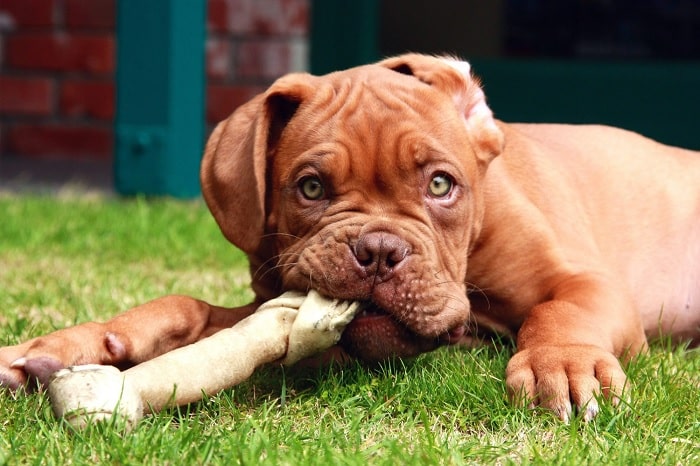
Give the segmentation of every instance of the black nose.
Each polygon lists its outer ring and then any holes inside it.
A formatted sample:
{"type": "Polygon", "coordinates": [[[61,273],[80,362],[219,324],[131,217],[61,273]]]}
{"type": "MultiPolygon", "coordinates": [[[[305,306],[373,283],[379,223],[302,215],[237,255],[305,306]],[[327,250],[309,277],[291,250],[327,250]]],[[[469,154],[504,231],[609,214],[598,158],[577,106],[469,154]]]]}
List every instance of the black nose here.
{"type": "Polygon", "coordinates": [[[357,264],[364,274],[368,276],[375,276],[382,281],[390,278],[394,271],[405,259],[410,253],[410,246],[403,240],[396,235],[385,232],[371,232],[361,236],[353,249],[357,264]]]}

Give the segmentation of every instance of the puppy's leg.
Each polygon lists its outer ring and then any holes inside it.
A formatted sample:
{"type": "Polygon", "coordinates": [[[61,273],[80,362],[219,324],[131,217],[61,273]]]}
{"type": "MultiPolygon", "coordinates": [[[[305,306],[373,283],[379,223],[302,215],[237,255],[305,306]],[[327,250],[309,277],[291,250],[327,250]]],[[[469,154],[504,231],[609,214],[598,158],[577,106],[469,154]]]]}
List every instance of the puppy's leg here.
{"type": "Polygon", "coordinates": [[[44,336],[38,337],[17,345],[0,348],[0,385],[14,389],[33,381],[44,385],[52,373],[61,368],[81,364],[101,364],[127,367],[147,360],[174,349],[194,342],[233,325],[255,311],[257,303],[231,309],[209,305],[205,302],[182,296],[169,296],[154,300],[125,312],[104,323],[91,322],[56,331],[44,336]]]}
{"type": "Polygon", "coordinates": [[[550,408],[563,420],[568,421],[574,405],[582,413],[585,420],[591,420],[598,412],[596,397],[601,394],[616,404],[626,386],[626,376],[617,358],[632,356],[646,347],[646,341],[640,319],[631,301],[624,292],[614,287],[619,281],[596,274],[583,274],[562,280],[551,293],[553,299],[535,306],[526,318],[518,334],[518,351],[509,362],[506,372],[506,381],[510,394],[518,401],[550,408]]]}

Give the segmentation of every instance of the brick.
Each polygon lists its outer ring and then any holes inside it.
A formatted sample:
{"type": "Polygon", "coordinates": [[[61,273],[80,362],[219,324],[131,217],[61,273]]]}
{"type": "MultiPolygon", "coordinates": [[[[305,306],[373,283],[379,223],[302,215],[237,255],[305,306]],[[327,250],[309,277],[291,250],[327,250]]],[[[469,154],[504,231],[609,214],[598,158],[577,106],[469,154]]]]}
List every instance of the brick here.
{"type": "Polygon", "coordinates": [[[7,30],[13,30],[19,27],[44,27],[53,25],[55,18],[56,0],[0,0],[0,31],[7,30]]]}
{"type": "Polygon", "coordinates": [[[207,8],[207,30],[215,32],[227,32],[228,16],[228,11],[229,7],[227,4],[226,0],[209,0],[207,8]]]}
{"type": "Polygon", "coordinates": [[[264,92],[264,87],[260,86],[244,86],[222,85],[209,85],[207,88],[206,103],[206,119],[208,123],[214,124],[227,118],[236,108],[250,100],[258,94],[264,92]]]}
{"type": "Polygon", "coordinates": [[[230,42],[226,40],[214,39],[209,38],[206,43],[206,74],[209,79],[220,80],[226,80],[230,79],[232,72],[232,47],[230,42]]]}
{"type": "Polygon", "coordinates": [[[50,79],[44,78],[23,78],[0,76],[0,114],[10,115],[16,114],[46,116],[52,113],[53,109],[52,101],[54,88],[53,83],[50,79]]]}
{"type": "Polygon", "coordinates": [[[243,35],[248,35],[252,34],[265,36],[280,35],[307,35],[309,26],[309,0],[209,0],[208,9],[208,28],[212,31],[243,35]]]}
{"type": "Polygon", "coordinates": [[[85,125],[78,125],[72,126],[56,124],[16,124],[7,128],[4,135],[5,143],[7,152],[16,155],[39,157],[61,157],[79,159],[108,159],[112,156],[113,138],[111,128],[85,125]]]}
{"type": "Polygon", "coordinates": [[[66,24],[69,28],[80,29],[113,29],[115,25],[115,20],[116,12],[114,0],[66,0],[65,7],[65,18],[66,24]]]}
{"type": "Polygon", "coordinates": [[[308,60],[306,43],[302,40],[277,41],[263,40],[242,42],[236,49],[236,73],[238,77],[254,79],[273,79],[293,71],[301,71],[306,69],[308,60]]]}
{"type": "Polygon", "coordinates": [[[67,116],[74,117],[89,117],[104,120],[110,120],[114,117],[115,101],[115,90],[114,83],[110,81],[67,80],[62,83],[60,93],[60,105],[61,113],[67,116]]]}
{"type": "Polygon", "coordinates": [[[5,60],[5,66],[9,68],[58,71],[84,71],[97,74],[111,73],[114,69],[115,59],[115,44],[112,36],[105,34],[85,34],[43,33],[39,32],[19,34],[8,37],[5,46],[6,51],[5,60]]]}
{"type": "Polygon", "coordinates": [[[228,14],[229,6],[226,0],[209,0],[207,8],[207,28],[209,31],[220,32],[227,32],[228,24],[228,14]]]}

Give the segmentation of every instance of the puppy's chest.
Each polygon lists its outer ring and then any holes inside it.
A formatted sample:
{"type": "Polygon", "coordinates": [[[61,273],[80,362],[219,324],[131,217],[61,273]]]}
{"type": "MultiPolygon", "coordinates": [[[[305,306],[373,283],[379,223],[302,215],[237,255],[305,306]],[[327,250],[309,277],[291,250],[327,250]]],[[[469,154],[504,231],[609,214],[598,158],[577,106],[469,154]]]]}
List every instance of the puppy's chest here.
{"type": "Polygon", "coordinates": [[[471,310],[471,319],[477,333],[489,334],[493,333],[510,338],[514,338],[522,323],[523,317],[522,313],[516,312],[513,304],[507,302],[495,296],[487,294],[485,291],[473,290],[468,294],[471,310]]]}

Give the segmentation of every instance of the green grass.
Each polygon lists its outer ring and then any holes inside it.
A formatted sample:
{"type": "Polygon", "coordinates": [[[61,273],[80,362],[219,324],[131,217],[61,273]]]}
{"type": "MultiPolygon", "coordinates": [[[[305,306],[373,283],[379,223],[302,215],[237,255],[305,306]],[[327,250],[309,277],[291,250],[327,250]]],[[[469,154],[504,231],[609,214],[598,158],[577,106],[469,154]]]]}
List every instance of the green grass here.
{"type": "MultiPolygon", "coordinates": [[[[605,405],[596,421],[586,424],[576,419],[565,426],[548,413],[514,408],[507,404],[502,376],[511,348],[443,349],[409,361],[391,361],[374,370],[357,365],[340,369],[296,369],[266,368],[256,373],[249,381],[194,405],[145,418],[130,434],[108,423],[76,433],[53,417],[46,395],[0,392],[0,464],[290,464],[388,464],[700,464],[700,353],[654,344],[650,353],[633,361],[627,370],[633,382],[631,402],[621,410],[605,405]]],[[[245,256],[226,243],[202,203],[190,202],[99,199],[89,200],[23,196],[0,198],[0,344],[12,344],[32,336],[88,319],[102,320],[133,305],[169,293],[183,293],[224,305],[244,304],[250,297],[245,256]]]]}

